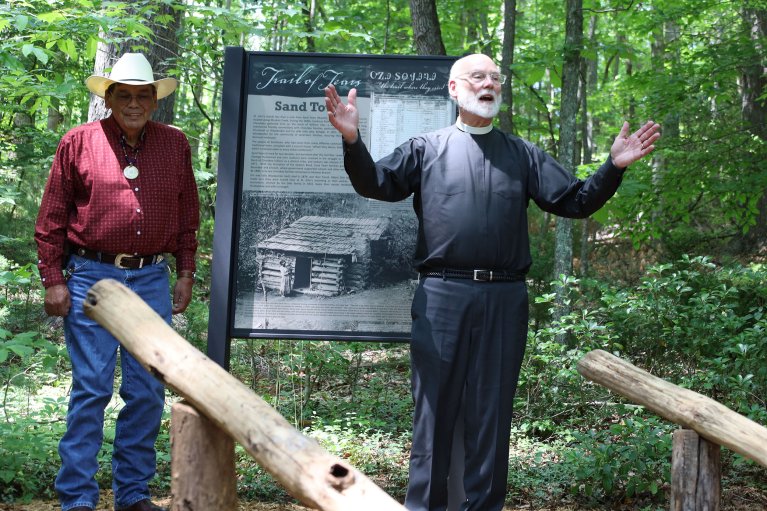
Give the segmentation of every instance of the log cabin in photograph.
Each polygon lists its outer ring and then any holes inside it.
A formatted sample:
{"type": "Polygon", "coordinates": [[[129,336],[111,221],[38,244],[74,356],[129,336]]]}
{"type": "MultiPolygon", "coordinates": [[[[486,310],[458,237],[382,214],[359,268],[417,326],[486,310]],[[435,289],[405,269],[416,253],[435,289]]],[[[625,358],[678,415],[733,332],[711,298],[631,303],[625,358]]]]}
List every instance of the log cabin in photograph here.
{"type": "Polygon", "coordinates": [[[378,259],[385,254],[388,243],[387,235],[389,220],[385,218],[349,218],[304,216],[271,237],[257,244],[258,289],[275,291],[282,295],[298,293],[332,296],[351,291],[367,288],[370,284],[378,259]]]}

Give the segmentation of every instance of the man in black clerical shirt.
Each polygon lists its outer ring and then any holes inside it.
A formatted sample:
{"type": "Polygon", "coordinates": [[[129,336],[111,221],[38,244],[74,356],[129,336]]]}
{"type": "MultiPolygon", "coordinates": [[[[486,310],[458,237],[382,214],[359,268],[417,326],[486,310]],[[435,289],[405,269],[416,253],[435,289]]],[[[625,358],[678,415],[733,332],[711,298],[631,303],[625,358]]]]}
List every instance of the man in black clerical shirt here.
{"type": "Polygon", "coordinates": [[[414,263],[421,277],[412,304],[411,356],[414,415],[409,484],[405,504],[410,511],[441,511],[446,509],[451,447],[461,404],[464,408],[464,510],[501,511],[505,500],[512,405],[526,342],[529,301],[524,277],[531,264],[526,209],[531,199],[543,210],[565,217],[584,218],[595,212],[615,193],[628,166],[653,151],[661,126],[650,121],[631,135],[626,122],[612,145],[607,161],[589,178],[581,181],[532,143],[493,128],[492,121],[500,110],[503,76],[491,58],[477,53],[457,60],[451,69],[448,88],[460,111],[455,125],[412,138],[375,163],[359,137],[355,88],[350,91],[345,104],[332,84],[325,91],[329,121],[343,136],[345,169],[355,190],[365,197],[388,201],[399,201],[412,195],[419,226],[414,263]]]}

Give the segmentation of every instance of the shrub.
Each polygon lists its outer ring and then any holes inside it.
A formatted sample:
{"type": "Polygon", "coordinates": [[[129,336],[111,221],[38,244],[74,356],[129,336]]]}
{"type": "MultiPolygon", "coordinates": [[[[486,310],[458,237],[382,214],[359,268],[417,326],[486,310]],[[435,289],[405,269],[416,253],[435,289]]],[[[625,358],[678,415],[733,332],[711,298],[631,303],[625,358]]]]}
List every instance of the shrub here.
{"type": "MultiPolygon", "coordinates": [[[[707,396],[762,424],[767,423],[767,342],[767,268],[763,265],[716,265],[707,257],[683,257],[677,262],[652,267],[637,285],[629,288],[601,281],[568,279],[556,284],[565,287],[570,314],[530,332],[515,405],[521,431],[549,439],[569,438],[571,450],[566,457],[574,472],[573,491],[597,500],[617,499],[639,495],[658,495],[661,480],[666,482],[670,457],[670,432],[675,426],[624,402],[601,387],[585,381],[576,371],[576,365],[586,352],[598,348],[609,351],[664,379],[707,396]]],[[[544,294],[536,299],[537,304],[555,308],[553,295],[544,294]]]]}

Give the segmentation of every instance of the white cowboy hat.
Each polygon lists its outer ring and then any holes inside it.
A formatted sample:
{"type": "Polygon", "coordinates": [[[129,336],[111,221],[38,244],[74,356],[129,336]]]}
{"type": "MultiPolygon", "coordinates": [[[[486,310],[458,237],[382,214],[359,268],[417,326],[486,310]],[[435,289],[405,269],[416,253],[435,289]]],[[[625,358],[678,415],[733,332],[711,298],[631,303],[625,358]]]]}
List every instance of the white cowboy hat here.
{"type": "Polygon", "coordinates": [[[125,53],[114,65],[108,77],[93,75],[86,79],[85,84],[93,94],[103,98],[107,89],[111,84],[116,83],[131,85],[154,85],[157,92],[157,99],[161,99],[173,93],[179,83],[173,78],[167,78],[155,80],[151,66],[145,56],[140,53],[125,53]]]}

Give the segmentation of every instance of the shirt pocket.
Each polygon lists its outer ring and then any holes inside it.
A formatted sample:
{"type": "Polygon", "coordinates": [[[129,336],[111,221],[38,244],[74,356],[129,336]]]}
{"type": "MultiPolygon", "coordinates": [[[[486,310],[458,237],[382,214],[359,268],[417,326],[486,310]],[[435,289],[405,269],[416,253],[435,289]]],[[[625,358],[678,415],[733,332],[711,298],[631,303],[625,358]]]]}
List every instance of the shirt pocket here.
{"type": "MultiPolygon", "coordinates": [[[[424,184],[427,192],[439,197],[449,197],[459,195],[465,193],[467,188],[466,183],[466,177],[464,172],[456,171],[451,172],[443,170],[439,175],[430,175],[424,184]]],[[[422,191],[424,187],[422,184],[422,191]]]]}
{"type": "Polygon", "coordinates": [[[504,171],[494,168],[491,172],[491,191],[494,196],[504,199],[521,199],[525,193],[523,193],[524,187],[522,181],[510,171],[504,171]]]}

